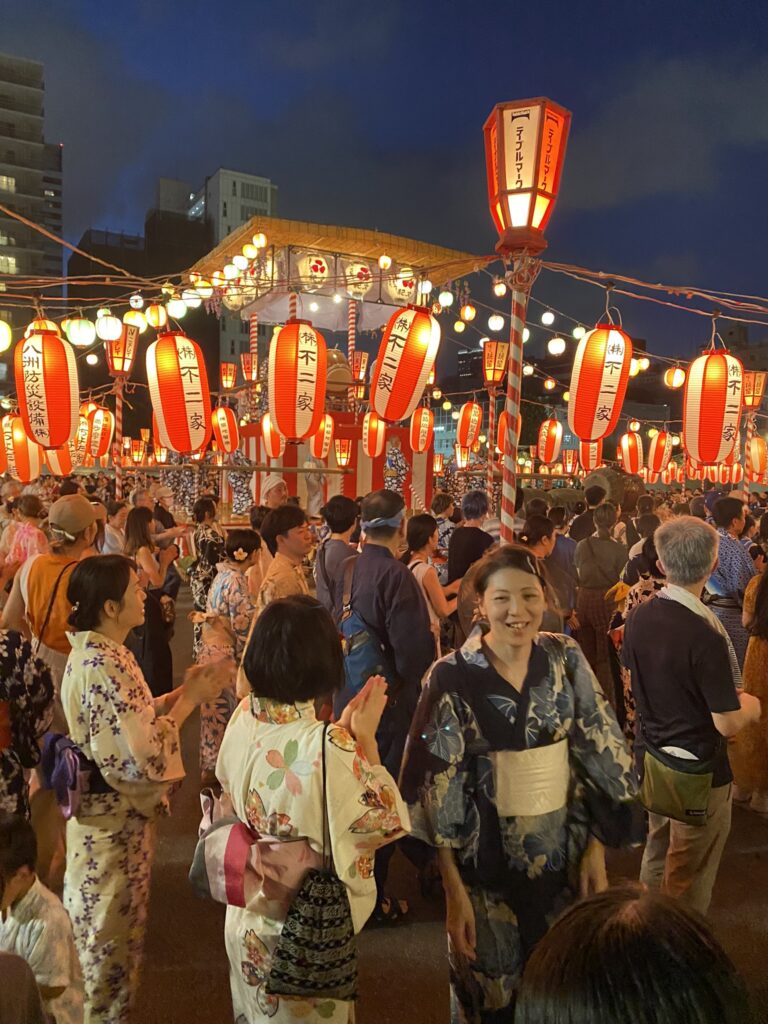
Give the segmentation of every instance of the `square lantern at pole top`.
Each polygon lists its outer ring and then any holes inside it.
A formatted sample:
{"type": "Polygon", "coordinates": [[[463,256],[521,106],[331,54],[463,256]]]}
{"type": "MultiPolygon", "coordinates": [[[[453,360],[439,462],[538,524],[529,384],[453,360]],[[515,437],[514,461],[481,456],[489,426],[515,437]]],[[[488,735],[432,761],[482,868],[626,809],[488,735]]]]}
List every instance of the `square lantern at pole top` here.
{"type": "Polygon", "coordinates": [[[570,112],[547,98],[539,98],[497,104],[484,125],[484,135],[490,213],[500,237],[496,248],[499,253],[527,249],[537,253],[547,246],[543,234],[551,216],[558,195],[571,118],[570,112]]]}
{"type": "Polygon", "coordinates": [[[120,335],[115,339],[109,340],[104,342],[108,371],[112,377],[128,377],[132,371],[138,349],[139,329],[136,325],[124,324],[120,335]]]}
{"type": "Polygon", "coordinates": [[[496,388],[501,384],[507,369],[509,343],[486,340],[483,346],[483,373],[485,386],[489,389],[496,388]]]}
{"type": "Polygon", "coordinates": [[[743,403],[746,409],[758,409],[765,394],[766,384],[768,373],[760,371],[745,371],[743,375],[743,403]]]}

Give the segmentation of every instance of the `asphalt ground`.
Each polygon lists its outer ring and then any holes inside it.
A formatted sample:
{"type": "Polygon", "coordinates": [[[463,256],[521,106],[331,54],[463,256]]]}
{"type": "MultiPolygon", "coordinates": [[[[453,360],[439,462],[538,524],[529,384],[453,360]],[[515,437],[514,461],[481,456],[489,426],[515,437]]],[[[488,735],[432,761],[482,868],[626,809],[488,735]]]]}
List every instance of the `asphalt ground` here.
{"type": "MultiPolygon", "coordinates": [[[[199,724],[196,714],[185,723],[182,739],[187,777],[173,801],[172,816],[160,823],[152,886],[144,968],[135,1017],[136,1024],[229,1024],[232,1020],[227,961],[223,940],[224,906],[196,898],[187,881],[200,815],[197,759],[199,724]]],[[[411,864],[398,853],[392,861],[392,889],[411,903],[411,920],[397,927],[365,929],[359,940],[360,995],[356,1024],[447,1024],[449,1017],[446,947],[440,903],[424,902],[417,888],[411,864]]],[[[768,822],[737,806],[732,831],[718,877],[710,917],[712,926],[749,985],[762,1022],[768,1021],[768,822]]],[[[191,627],[184,617],[190,606],[186,588],[180,595],[174,643],[174,663],[177,682],[191,661],[191,627]]],[[[612,882],[637,878],[640,853],[632,851],[609,855],[609,869],[612,882]]]]}

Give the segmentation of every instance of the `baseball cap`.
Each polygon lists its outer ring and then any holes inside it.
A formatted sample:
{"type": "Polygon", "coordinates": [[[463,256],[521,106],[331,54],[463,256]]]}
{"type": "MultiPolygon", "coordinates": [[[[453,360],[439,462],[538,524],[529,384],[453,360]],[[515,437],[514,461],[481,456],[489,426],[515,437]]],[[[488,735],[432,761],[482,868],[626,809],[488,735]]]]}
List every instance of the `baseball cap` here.
{"type": "Polygon", "coordinates": [[[97,519],[97,511],[84,495],[76,494],[70,494],[60,498],[51,505],[48,516],[49,525],[73,540],[97,519]]]}

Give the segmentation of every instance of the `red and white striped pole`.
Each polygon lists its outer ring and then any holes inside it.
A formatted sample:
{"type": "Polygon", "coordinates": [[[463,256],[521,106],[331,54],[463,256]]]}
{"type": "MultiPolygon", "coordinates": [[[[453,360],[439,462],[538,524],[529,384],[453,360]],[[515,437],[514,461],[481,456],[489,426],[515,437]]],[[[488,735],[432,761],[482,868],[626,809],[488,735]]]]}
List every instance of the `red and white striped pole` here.
{"type": "Polygon", "coordinates": [[[115,500],[121,500],[123,495],[122,480],[123,445],[123,394],[125,378],[119,375],[115,382],[115,444],[113,448],[113,455],[115,471],[115,500]]]}
{"type": "MultiPolygon", "coordinates": [[[[351,297],[348,301],[347,346],[347,356],[350,370],[353,370],[353,360],[356,343],[356,318],[357,309],[355,300],[351,297]]],[[[353,382],[353,386],[349,388],[348,395],[349,405],[354,413],[356,407],[355,398],[356,389],[353,382]]]]}
{"type": "Polygon", "coordinates": [[[298,315],[298,294],[294,291],[289,292],[289,319],[296,319],[298,315]]]}
{"type": "Polygon", "coordinates": [[[507,414],[507,425],[503,448],[502,463],[501,527],[500,534],[502,543],[514,543],[514,529],[517,457],[518,447],[517,427],[521,404],[523,353],[523,334],[526,318],[528,300],[531,288],[540,268],[540,262],[526,252],[513,256],[512,272],[508,275],[511,293],[510,342],[508,361],[507,386],[505,407],[507,414]]]}
{"type": "Polygon", "coordinates": [[[255,415],[256,405],[256,385],[254,378],[258,379],[259,373],[258,328],[258,313],[252,313],[249,318],[249,350],[251,358],[252,368],[252,374],[251,379],[248,383],[248,410],[251,415],[255,415]]]}
{"type": "Polygon", "coordinates": [[[488,388],[489,406],[487,441],[488,446],[486,487],[489,506],[491,516],[495,514],[493,485],[494,481],[494,466],[496,423],[496,387],[488,388]]]}
{"type": "Polygon", "coordinates": [[[751,446],[756,430],[756,417],[751,410],[746,412],[745,421],[745,438],[744,461],[744,481],[742,489],[747,499],[749,495],[753,468],[751,446]]]}

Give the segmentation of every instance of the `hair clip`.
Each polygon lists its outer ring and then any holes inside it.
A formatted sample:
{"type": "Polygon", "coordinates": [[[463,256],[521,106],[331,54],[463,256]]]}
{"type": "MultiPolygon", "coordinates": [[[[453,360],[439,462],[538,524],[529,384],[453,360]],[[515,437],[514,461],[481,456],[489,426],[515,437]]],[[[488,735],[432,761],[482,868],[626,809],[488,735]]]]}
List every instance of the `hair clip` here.
{"type": "Polygon", "coordinates": [[[239,548],[233,552],[233,556],[234,560],[238,562],[242,562],[246,560],[249,556],[249,554],[241,548],[239,548]]]}
{"type": "Polygon", "coordinates": [[[73,614],[77,613],[79,609],[80,605],[80,601],[73,603],[71,610],[73,614]]]}

